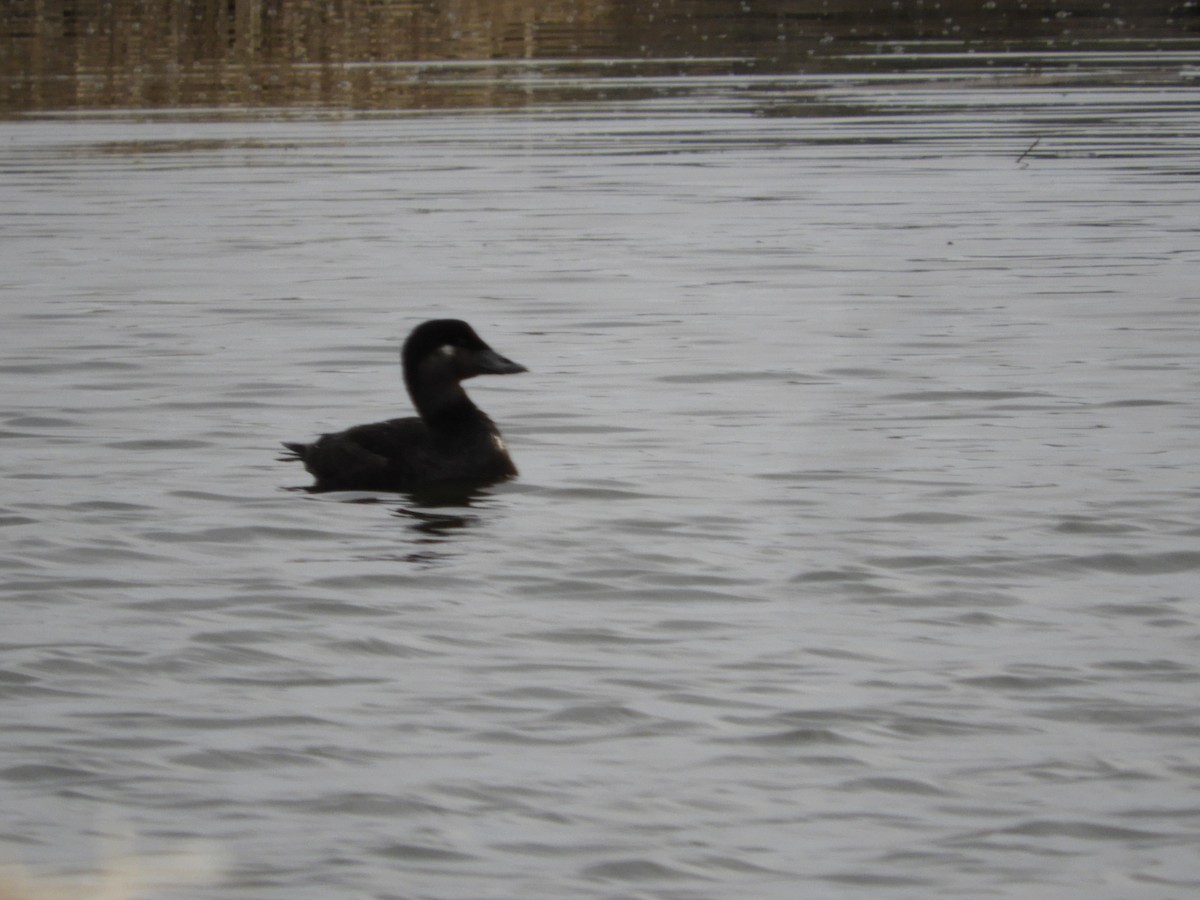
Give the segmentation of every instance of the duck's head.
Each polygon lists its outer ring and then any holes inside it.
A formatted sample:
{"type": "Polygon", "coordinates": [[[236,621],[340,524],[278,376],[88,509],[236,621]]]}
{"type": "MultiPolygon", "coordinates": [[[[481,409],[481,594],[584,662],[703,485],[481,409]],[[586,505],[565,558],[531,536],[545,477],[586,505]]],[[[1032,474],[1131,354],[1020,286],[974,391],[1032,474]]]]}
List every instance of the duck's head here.
{"type": "Polygon", "coordinates": [[[429,320],[416,327],[405,341],[402,352],[405,381],[411,391],[415,386],[432,381],[455,383],[483,374],[515,374],[528,371],[525,367],[502,356],[485,343],[465,321],[451,319],[429,320]]]}

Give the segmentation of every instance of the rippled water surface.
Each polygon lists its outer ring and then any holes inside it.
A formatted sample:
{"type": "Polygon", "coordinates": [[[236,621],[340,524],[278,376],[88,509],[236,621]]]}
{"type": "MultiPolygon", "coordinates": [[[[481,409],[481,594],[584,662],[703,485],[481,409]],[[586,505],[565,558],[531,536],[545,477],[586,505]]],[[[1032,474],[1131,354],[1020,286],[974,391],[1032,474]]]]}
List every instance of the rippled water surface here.
{"type": "Polygon", "coordinates": [[[94,867],[110,836],[132,833],[134,854],[150,860],[198,841],[223,861],[219,876],[170,896],[237,898],[1189,897],[1200,885],[1199,477],[1200,105],[1194,87],[799,78],[790,83],[727,79],[661,99],[376,117],[116,115],[15,120],[0,124],[3,606],[0,640],[0,856],[55,874],[94,867]],[[276,443],[408,411],[395,360],[400,340],[417,321],[461,316],[531,374],[472,382],[473,397],[500,422],[523,476],[455,506],[431,506],[400,495],[306,494],[298,466],[274,461],[276,443]]]}

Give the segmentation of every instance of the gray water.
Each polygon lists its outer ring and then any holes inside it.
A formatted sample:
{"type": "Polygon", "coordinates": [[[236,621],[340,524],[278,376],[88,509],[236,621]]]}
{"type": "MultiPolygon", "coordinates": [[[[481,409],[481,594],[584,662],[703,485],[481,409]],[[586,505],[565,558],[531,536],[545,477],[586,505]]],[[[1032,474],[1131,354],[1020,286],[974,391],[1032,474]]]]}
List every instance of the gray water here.
{"type": "Polygon", "coordinates": [[[1200,327],[1200,100],[1193,86],[887,78],[721,80],[656,99],[385,116],[170,114],[51,116],[0,123],[3,422],[0,857],[42,874],[101,868],[114,840],[146,864],[199,845],[220,864],[205,884],[147,883],[145,896],[203,898],[1189,897],[1200,886],[1198,378],[1200,327]],[[401,495],[304,494],[300,468],[274,459],[277,443],[409,411],[395,356],[409,328],[429,316],[460,316],[531,374],[472,382],[472,397],[500,423],[522,475],[461,505],[429,507],[401,495]]]}

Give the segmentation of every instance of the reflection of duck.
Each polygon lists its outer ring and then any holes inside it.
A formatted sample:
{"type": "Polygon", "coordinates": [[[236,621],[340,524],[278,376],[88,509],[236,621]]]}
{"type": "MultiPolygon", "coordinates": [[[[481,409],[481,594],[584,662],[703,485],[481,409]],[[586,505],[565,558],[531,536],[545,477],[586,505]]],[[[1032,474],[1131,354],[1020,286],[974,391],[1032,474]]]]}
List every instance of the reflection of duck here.
{"type": "Polygon", "coordinates": [[[351,490],[407,491],[431,484],[448,482],[483,483],[498,481],[518,474],[496,426],[467,396],[460,382],[480,374],[515,374],[528,370],[493,351],[465,322],[457,320],[431,320],[416,327],[403,345],[402,360],[405,384],[419,415],[352,427],[342,432],[323,435],[312,443],[284,443],[291,454],[285,459],[299,459],[315,478],[314,491],[351,490]]]}

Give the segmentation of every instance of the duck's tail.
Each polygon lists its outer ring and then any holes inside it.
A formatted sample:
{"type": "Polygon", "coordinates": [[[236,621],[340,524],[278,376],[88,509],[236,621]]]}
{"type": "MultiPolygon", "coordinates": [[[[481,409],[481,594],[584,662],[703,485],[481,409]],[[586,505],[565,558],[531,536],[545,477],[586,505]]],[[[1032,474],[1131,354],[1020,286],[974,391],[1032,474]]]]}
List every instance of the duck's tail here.
{"type": "Polygon", "coordinates": [[[277,458],[280,461],[305,461],[306,457],[311,445],[302,443],[282,442],[283,446],[287,452],[277,458]]]}

